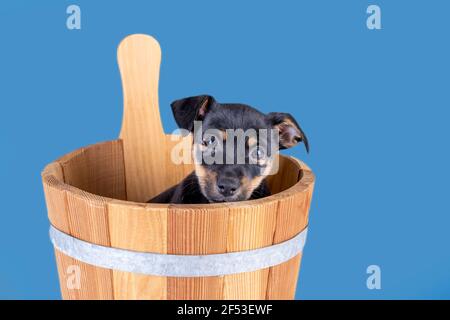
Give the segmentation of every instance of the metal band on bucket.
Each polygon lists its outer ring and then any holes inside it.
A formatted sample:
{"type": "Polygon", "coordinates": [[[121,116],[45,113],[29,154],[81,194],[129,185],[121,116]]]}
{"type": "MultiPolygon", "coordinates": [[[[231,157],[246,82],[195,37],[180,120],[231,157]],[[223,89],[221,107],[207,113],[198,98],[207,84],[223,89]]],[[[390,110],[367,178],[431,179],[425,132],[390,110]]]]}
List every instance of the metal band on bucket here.
{"type": "Polygon", "coordinates": [[[307,228],[289,240],[281,243],[257,249],[229,253],[200,255],[180,255],[140,252],[96,245],[73,237],[50,226],[50,238],[55,248],[69,256],[83,262],[100,267],[128,272],[150,275],[173,277],[193,277],[216,276],[255,271],[280,264],[294,257],[302,251],[306,240],[307,228]]]}

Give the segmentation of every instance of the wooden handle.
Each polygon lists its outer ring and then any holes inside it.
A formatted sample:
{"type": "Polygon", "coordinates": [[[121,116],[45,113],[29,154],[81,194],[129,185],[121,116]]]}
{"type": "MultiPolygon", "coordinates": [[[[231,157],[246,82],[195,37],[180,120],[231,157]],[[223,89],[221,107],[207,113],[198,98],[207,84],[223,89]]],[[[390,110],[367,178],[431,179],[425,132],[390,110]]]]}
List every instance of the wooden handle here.
{"type": "Polygon", "coordinates": [[[118,62],[122,79],[124,102],[124,109],[122,126],[120,134],[120,138],[124,141],[137,139],[144,140],[149,144],[153,141],[157,144],[156,138],[160,138],[164,136],[163,129],[160,118],[158,98],[158,91],[159,73],[161,58],[161,50],[158,42],[151,36],[140,34],[135,34],[127,37],[121,42],[118,48],[118,62]]]}
{"type": "Polygon", "coordinates": [[[122,80],[124,103],[123,121],[120,136],[123,144],[127,190],[127,199],[133,201],[146,201],[159,190],[158,183],[163,177],[164,172],[161,167],[165,160],[161,155],[161,145],[166,140],[160,117],[158,98],[158,91],[159,71],[161,59],[161,50],[157,41],[151,36],[140,34],[135,34],[127,37],[121,42],[118,48],[118,62],[122,80]]]}

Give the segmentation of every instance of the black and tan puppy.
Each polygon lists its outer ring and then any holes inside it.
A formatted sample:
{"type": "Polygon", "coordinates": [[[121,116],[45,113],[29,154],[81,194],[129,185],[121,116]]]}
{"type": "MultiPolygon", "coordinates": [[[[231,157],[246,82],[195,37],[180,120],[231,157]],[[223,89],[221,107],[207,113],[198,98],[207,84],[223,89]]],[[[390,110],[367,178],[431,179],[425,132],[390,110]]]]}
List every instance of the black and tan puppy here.
{"type": "Polygon", "coordinates": [[[274,158],[280,149],[290,148],[303,140],[307,151],[309,151],[308,140],[298,124],[292,116],[286,113],[275,113],[264,114],[247,105],[241,104],[223,104],[216,102],[212,96],[202,95],[174,101],[171,105],[176,122],[180,128],[188,131],[194,135],[193,147],[195,170],[181,182],[148,201],[154,203],[208,203],[238,201],[261,198],[270,195],[270,191],[266,183],[265,178],[274,171],[274,158]]]}

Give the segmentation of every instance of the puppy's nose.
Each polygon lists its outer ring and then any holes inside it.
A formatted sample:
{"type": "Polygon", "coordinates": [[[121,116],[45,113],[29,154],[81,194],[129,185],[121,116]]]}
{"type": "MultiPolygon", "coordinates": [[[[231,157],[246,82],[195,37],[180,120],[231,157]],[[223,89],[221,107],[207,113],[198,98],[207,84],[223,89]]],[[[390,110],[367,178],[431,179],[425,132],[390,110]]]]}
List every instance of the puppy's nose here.
{"type": "Polygon", "coordinates": [[[230,196],[234,194],[239,187],[240,183],[239,179],[235,178],[223,177],[225,178],[220,178],[217,183],[218,189],[220,193],[224,196],[230,196]]]}

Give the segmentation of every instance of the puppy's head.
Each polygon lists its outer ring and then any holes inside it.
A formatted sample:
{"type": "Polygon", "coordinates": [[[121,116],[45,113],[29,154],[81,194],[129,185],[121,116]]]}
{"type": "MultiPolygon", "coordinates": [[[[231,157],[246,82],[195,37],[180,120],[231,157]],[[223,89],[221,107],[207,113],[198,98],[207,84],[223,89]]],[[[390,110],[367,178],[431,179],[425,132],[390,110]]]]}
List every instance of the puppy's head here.
{"type": "Polygon", "coordinates": [[[202,95],[182,99],[174,101],[171,105],[176,122],[180,128],[190,131],[194,136],[194,148],[195,172],[198,178],[202,193],[211,202],[240,201],[249,199],[267,175],[272,172],[274,157],[280,149],[289,148],[303,141],[308,152],[309,150],[308,140],[298,124],[292,116],[286,113],[274,113],[264,114],[247,105],[239,104],[219,104],[212,96],[202,95]]]}

